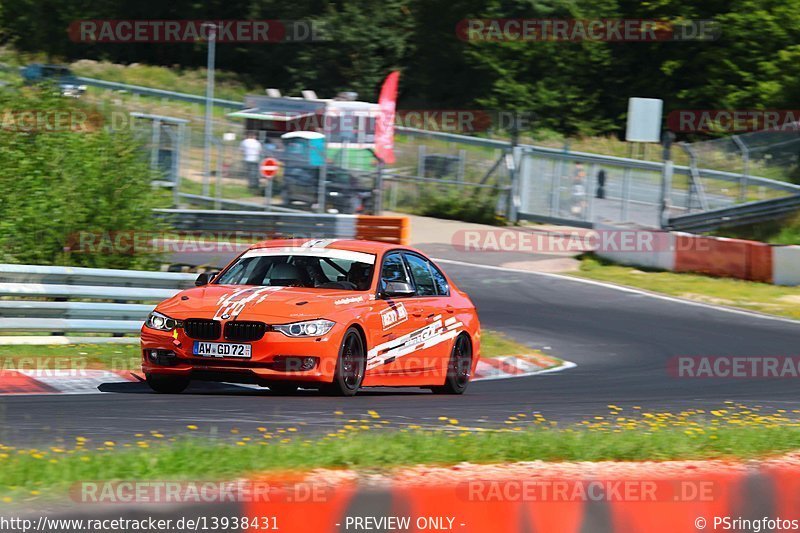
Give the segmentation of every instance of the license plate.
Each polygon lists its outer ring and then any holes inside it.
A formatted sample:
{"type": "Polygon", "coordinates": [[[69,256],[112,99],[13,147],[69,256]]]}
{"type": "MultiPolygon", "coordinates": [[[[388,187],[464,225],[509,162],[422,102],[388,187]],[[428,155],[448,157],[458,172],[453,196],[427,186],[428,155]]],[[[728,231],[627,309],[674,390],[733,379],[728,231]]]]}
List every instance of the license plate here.
{"type": "Polygon", "coordinates": [[[251,358],[251,345],[247,344],[205,342],[195,341],[193,348],[193,354],[199,356],[222,358],[251,358]]]}

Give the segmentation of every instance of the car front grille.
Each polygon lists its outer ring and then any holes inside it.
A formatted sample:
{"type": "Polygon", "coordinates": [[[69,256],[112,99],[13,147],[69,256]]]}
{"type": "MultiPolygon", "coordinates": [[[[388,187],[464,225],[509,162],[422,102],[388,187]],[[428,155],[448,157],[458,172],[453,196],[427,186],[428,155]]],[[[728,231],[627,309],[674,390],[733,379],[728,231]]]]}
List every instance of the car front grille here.
{"type": "Polygon", "coordinates": [[[232,321],[225,324],[224,333],[225,340],[248,342],[256,341],[261,339],[267,330],[267,325],[262,322],[242,321],[232,321]]]}
{"type": "Polygon", "coordinates": [[[219,321],[203,319],[189,319],[184,321],[184,328],[186,335],[193,339],[204,340],[215,340],[219,338],[221,334],[221,325],[219,321]]]}

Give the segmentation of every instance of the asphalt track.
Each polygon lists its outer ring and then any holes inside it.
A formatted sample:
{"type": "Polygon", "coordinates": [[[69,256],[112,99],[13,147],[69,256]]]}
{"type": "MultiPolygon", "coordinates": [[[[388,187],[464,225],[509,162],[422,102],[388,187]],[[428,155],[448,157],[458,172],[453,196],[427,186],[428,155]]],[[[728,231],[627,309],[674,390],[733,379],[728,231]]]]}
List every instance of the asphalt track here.
{"type": "Polygon", "coordinates": [[[578,364],[576,368],[545,375],[472,384],[465,396],[436,396],[418,389],[367,389],[354,398],[322,398],[309,391],[293,396],[276,396],[267,391],[234,391],[224,386],[201,384],[178,396],[155,395],[142,383],[106,385],[106,395],[0,397],[0,442],[10,444],[37,444],[83,436],[98,442],[110,439],[119,442],[134,440],[134,434],[159,431],[169,436],[185,433],[189,424],[200,426],[197,433],[228,438],[235,427],[242,433],[255,433],[257,427],[300,427],[303,432],[314,433],[340,427],[344,419],[359,417],[374,409],[394,427],[404,424],[441,425],[440,415],[458,419],[461,425],[487,426],[499,424],[511,414],[537,412],[562,424],[608,413],[607,405],[658,411],[721,407],[726,400],[773,409],[799,409],[798,379],[675,378],[670,375],[667,365],[674,356],[792,356],[800,354],[800,324],[691,304],[551,276],[445,263],[444,267],[477,304],[484,327],[504,332],[522,342],[578,364]]]}

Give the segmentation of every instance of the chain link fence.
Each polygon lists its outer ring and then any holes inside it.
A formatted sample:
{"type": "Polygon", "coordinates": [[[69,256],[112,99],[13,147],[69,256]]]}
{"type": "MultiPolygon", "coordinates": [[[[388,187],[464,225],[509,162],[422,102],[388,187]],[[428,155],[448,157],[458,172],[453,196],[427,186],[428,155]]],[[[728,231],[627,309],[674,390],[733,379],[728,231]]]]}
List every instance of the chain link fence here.
{"type": "Polygon", "coordinates": [[[404,212],[425,212],[431,204],[442,212],[469,204],[480,204],[497,216],[582,225],[603,221],[659,226],[667,218],[800,194],[800,153],[800,131],[761,131],[672,147],[675,163],[669,183],[663,183],[663,164],[657,161],[604,155],[526,144],[512,158],[510,142],[397,127],[394,164],[381,169],[375,161],[354,169],[329,149],[322,168],[297,159],[279,140],[262,138],[262,157],[272,157],[281,162],[281,169],[272,182],[259,178],[257,187],[252,187],[253,166],[245,163],[240,144],[246,136],[242,122],[228,118],[224,109],[215,109],[209,173],[204,167],[203,105],[107,92],[101,103],[115,109],[134,110],[151,116],[149,125],[144,116],[130,123],[144,142],[155,182],[172,188],[177,204],[200,200],[234,208],[372,213],[379,209],[404,212]]]}

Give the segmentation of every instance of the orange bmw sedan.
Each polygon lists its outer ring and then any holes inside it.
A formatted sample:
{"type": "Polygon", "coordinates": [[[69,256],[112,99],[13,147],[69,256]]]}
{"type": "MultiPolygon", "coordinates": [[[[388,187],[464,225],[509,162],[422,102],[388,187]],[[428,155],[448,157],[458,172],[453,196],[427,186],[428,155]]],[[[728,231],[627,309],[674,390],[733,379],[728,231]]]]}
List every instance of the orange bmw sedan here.
{"type": "Polygon", "coordinates": [[[351,396],[364,386],[407,386],[428,388],[437,393],[463,394],[478,364],[480,349],[480,325],[474,304],[435,263],[417,250],[392,244],[368,241],[318,240],[273,240],[256,243],[217,274],[200,274],[194,288],[185,290],[157,305],[141,329],[142,369],[152,390],[162,393],[181,393],[192,380],[255,384],[285,395],[302,388],[318,389],[329,394],[351,396]]]}

